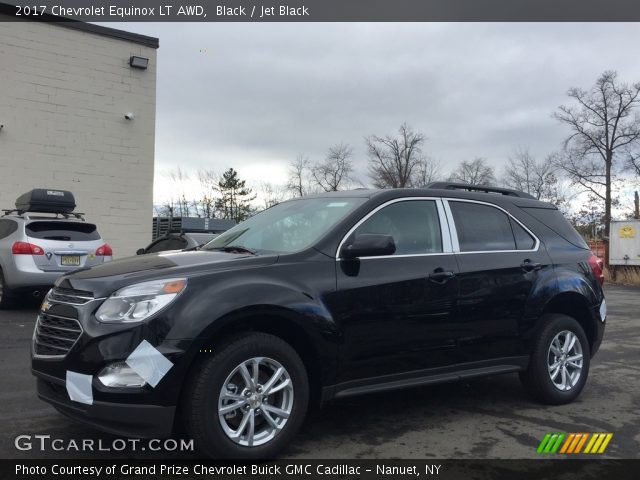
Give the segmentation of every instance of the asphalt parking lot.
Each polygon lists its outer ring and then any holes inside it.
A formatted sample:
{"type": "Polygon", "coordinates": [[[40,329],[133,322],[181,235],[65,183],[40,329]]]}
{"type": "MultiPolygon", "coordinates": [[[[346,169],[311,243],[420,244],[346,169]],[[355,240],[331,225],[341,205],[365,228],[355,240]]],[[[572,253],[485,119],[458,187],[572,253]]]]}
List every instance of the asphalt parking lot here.
{"type": "MultiPolygon", "coordinates": [[[[610,458],[640,458],[640,288],[608,285],[606,289],[609,314],[604,342],[592,364],[589,381],[579,400],[570,405],[550,407],[536,404],[527,397],[516,375],[505,375],[488,379],[366,396],[333,402],[312,416],[282,458],[537,458],[536,448],[546,432],[613,432],[613,437],[604,456],[610,458]]],[[[113,437],[72,422],[38,399],[35,392],[35,381],[29,371],[29,346],[37,308],[27,305],[15,310],[0,312],[0,379],[0,421],[3,433],[0,439],[0,458],[110,458],[124,455],[130,458],[153,458],[151,452],[60,452],[18,451],[13,444],[17,435],[49,435],[53,438],[82,440],[86,438],[111,442],[113,437]]],[[[162,457],[181,455],[162,453],[162,457]]]]}

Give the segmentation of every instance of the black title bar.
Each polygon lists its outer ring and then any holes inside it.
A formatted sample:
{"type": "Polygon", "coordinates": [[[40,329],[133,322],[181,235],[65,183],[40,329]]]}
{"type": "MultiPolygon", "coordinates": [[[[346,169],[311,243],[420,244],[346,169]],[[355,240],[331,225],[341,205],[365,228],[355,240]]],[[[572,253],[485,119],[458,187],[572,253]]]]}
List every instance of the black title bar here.
{"type": "Polygon", "coordinates": [[[89,22],[297,22],[439,22],[445,21],[478,22],[640,22],[640,3],[636,0],[278,0],[234,0],[222,1],[200,0],[46,0],[13,2],[0,2],[1,21],[29,18],[46,21],[59,21],[67,19],[89,22]]]}

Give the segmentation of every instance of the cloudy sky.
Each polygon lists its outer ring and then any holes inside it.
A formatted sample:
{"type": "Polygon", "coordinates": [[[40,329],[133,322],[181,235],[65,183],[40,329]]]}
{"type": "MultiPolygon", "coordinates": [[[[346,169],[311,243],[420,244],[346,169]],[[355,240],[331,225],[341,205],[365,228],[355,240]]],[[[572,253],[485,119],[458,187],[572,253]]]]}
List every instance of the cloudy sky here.
{"type": "Polygon", "coordinates": [[[168,192],[165,172],[179,165],[186,171],[208,168],[221,171],[234,166],[249,182],[285,183],[288,163],[304,152],[312,161],[323,158],[329,146],[343,141],[354,148],[354,161],[360,176],[366,180],[366,153],[363,136],[392,134],[405,121],[428,138],[424,152],[441,161],[446,172],[462,161],[479,156],[487,158],[498,171],[515,147],[527,147],[539,158],[557,149],[567,130],[550,117],[556,107],[566,101],[565,91],[571,86],[590,87],[603,70],[616,69],[624,81],[640,81],[637,40],[640,36],[640,24],[438,24],[309,23],[291,24],[228,23],[118,24],[117,28],[159,37],[157,95],[156,172],[156,203],[165,199],[168,192]]]}

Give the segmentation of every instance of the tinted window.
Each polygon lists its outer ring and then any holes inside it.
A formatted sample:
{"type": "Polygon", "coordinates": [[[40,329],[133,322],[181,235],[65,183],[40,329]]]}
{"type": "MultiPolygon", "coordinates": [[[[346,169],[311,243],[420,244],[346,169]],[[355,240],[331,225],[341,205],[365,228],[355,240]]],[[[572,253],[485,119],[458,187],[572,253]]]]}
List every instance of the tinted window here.
{"type": "Polygon", "coordinates": [[[583,238],[572,226],[566,219],[559,210],[555,209],[535,208],[525,208],[521,207],[524,211],[528,213],[569,242],[578,247],[586,249],[589,248],[583,238]]]}
{"type": "Polygon", "coordinates": [[[18,225],[15,221],[7,219],[0,219],[0,239],[5,238],[12,234],[18,229],[18,225]]]}
{"type": "Polygon", "coordinates": [[[535,246],[535,239],[517,222],[510,218],[514,237],[515,237],[516,246],[518,250],[532,250],[535,246]]]}
{"type": "Polygon", "coordinates": [[[461,251],[479,251],[512,250],[516,249],[514,237],[508,215],[499,209],[486,205],[472,203],[451,201],[450,206],[454,219],[461,251]]]}
{"type": "Polygon", "coordinates": [[[394,203],[378,211],[357,228],[353,235],[368,233],[374,233],[391,235],[394,239],[396,244],[396,255],[411,254],[438,253],[443,251],[440,227],[436,204],[432,201],[414,200],[416,201],[405,201],[394,203]]]}
{"type": "Polygon", "coordinates": [[[187,242],[185,239],[178,237],[173,237],[171,238],[163,239],[150,246],[146,252],[147,253],[152,253],[170,250],[179,250],[184,248],[187,246],[187,242]]]}
{"type": "Polygon", "coordinates": [[[90,223],[78,222],[50,221],[35,221],[26,225],[26,232],[29,237],[50,240],[73,241],[88,241],[101,239],[95,225],[90,223]]]}

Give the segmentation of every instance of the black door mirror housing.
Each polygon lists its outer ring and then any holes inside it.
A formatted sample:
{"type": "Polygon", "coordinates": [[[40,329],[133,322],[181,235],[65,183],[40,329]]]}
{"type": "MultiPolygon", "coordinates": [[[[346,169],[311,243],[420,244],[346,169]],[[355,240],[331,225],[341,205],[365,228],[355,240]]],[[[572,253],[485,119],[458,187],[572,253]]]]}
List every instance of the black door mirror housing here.
{"type": "Polygon", "coordinates": [[[141,248],[136,251],[136,255],[140,255],[145,254],[145,249],[143,248],[141,248]]]}
{"type": "Polygon", "coordinates": [[[391,255],[395,253],[396,249],[395,241],[392,236],[384,234],[361,234],[356,236],[350,244],[343,246],[340,253],[341,258],[350,259],[354,259],[360,257],[378,256],[391,255]]]}

